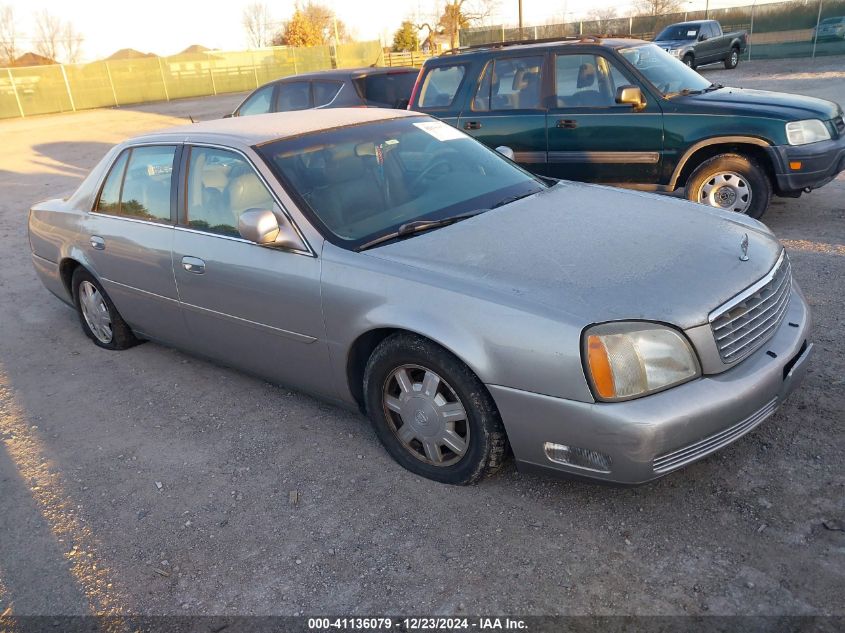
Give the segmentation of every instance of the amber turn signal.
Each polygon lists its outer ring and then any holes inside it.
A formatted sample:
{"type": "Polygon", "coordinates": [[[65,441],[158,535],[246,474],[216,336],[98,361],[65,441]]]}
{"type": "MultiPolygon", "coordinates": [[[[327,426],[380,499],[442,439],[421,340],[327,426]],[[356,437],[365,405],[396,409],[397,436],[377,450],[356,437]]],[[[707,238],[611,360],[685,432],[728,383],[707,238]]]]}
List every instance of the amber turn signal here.
{"type": "Polygon", "coordinates": [[[606,347],[600,337],[596,335],[589,335],[587,343],[587,354],[590,371],[597,394],[603,398],[613,398],[616,392],[611,368],[606,347]]]}

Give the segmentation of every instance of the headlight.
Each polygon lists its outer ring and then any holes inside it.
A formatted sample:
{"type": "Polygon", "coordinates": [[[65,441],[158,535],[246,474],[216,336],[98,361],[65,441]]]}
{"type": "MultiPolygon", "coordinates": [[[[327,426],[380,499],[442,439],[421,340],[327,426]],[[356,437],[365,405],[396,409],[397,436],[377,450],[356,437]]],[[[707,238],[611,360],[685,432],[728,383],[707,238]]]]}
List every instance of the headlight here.
{"type": "Polygon", "coordinates": [[[585,331],[583,356],[588,379],[598,400],[607,401],[625,400],[662,390],[698,377],[700,370],[696,355],[684,336],[678,331],[659,324],[643,322],[612,322],[591,327],[585,331]]]}
{"type": "Polygon", "coordinates": [[[821,120],[815,119],[789,122],[786,125],[786,133],[789,144],[794,145],[803,145],[820,141],[827,140],[831,138],[829,130],[821,120]]]}

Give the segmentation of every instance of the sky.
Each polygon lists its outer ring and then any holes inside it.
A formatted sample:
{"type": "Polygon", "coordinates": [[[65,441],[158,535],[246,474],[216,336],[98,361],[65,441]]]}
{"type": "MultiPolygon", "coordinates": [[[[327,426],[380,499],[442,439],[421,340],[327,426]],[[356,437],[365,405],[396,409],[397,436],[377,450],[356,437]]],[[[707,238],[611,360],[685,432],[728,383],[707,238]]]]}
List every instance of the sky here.
{"type": "MultiPolygon", "coordinates": [[[[55,0],[51,1],[27,0],[0,0],[0,6],[11,6],[16,15],[18,26],[18,49],[22,52],[33,49],[36,33],[34,14],[43,8],[64,20],[70,20],[83,37],[82,60],[87,61],[107,56],[121,48],[132,48],[161,55],[174,54],[193,44],[226,50],[239,50],[248,47],[242,22],[243,9],[255,0],[55,0]]],[[[437,0],[316,0],[334,9],[356,39],[391,41],[393,33],[402,20],[417,15],[430,19],[442,3],[437,0]]],[[[528,25],[584,18],[596,4],[594,0],[523,0],[524,23],[528,25]]],[[[517,23],[517,0],[494,0],[494,12],[488,23],[513,25],[517,23]]],[[[295,0],[267,0],[272,19],[280,23],[293,13],[295,0]]],[[[620,15],[627,15],[632,0],[606,0],[600,5],[617,7],[620,15]]],[[[691,0],[682,4],[690,10],[703,9],[706,0],[691,0]]],[[[736,0],[710,0],[711,7],[745,4],[736,0]]]]}

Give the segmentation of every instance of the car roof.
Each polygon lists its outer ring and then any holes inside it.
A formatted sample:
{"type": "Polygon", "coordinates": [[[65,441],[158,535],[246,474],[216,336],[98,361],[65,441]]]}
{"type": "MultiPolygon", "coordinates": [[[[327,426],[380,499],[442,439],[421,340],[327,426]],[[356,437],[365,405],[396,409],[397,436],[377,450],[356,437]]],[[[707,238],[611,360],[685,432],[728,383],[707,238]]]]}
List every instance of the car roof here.
{"type": "Polygon", "coordinates": [[[159,142],[215,142],[238,146],[253,146],[272,141],[330,129],[405,117],[424,116],[420,113],[405,110],[374,108],[335,108],[331,109],[314,109],[211,120],[170,128],[130,139],[127,144],[159,142]]]}
{"type": "Polygon", "coordinates": [[[445,53],[431,60],[439,61],[474,57],[479,54],[502,53],[525,50],[543,49],[561,46],[584,46],[618,48],[647,44],[644,40],[629,38],[585,36],[577,39],[551,39],[532,42],[515,42],[493,43],[474,46],[445,53]]]}
{"type": "Polygon", "coordinates": [[[324,79],[333,79],[340,80],[372,75],[376,75],[409,72],[418,73],[419,69],[412,67],[358,67],[360,68],[336,69],[309,72],[293,75],[275,80],[268,83],[278,83],[301,80],[324,79]]]}

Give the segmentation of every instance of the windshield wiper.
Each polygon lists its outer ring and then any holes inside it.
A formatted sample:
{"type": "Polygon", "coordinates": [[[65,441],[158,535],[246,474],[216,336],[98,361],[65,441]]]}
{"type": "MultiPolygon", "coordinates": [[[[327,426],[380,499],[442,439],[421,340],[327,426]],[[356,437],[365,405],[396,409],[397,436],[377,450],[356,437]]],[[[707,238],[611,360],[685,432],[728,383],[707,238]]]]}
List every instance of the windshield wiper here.
{"type": "Polygon", "coordinates": [[[442,227],[473,217],[490,209],[480,209],[436,220],[417,220],[404,223],[394,232],[379,237],[358,247],[357,251],[362,251],[391,240],[425,231],[442,227]]]}
{"type": "Polygon", "coordinates": [[[677,96],[688,96],[692,95],[701,94],[704,90],[694,90],[686,88],[679,91],[666,94],[664,98],[671,98],[677,96]]]}
{"type": "Polygon", "coordinates": [[[704,92],[716,91],[717,90],[724,88],[724,85],[720,84],[711,83],[708,87],[704,89],[704,92]]]}
{"type": "Polygon", "coordinates": [[[493,209],[498,208],[506,205],[529,196],[540,192],[538,191],[531,191],[526,193],[525,193],[508,197],[496,203],[489,208],[493,209]]]}

